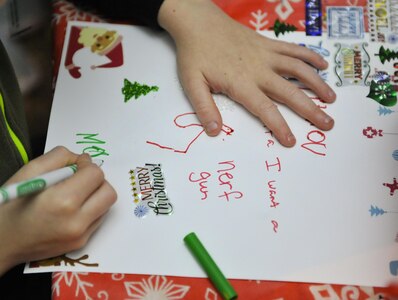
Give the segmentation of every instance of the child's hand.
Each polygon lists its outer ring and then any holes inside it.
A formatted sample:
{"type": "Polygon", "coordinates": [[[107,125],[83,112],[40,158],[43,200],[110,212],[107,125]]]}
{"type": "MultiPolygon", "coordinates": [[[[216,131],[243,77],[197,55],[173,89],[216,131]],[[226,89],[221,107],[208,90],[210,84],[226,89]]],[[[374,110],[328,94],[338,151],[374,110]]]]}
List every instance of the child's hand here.
{"type": "Polygon", "coordinates": [[[319,55],[304,47],[263,37],[252,30],[234,21],[209,0],[164,0],[158,16],[159,24],[170,33],[176,43],[178,68],[182,85],[208,135],[218,135],[222,126],[221,116],[212,98],[211,92],[225,94],[242,105],[266,125],[282,145],[289,147],[295,145],[295,138],[288,125],[273,101],[287,105],[298,114],[323,130],[330,130],[335,122],[311,100],[306,94],[293,84],[286,80],[283,76],[296,78],[310,88],[325,102],[333,102],[336,96],[332,89],[321,79],[309,64],[318,69],[325,69],[328,63],[319,55]]]}
{"type": "Polygon", "coordinates": [[[0,275],[15,265],[24,262],[52,257],[83,247],[100,224],[105,214],[116,201],[116,192],[104,178],[104,174],[100,168],[91,162],[90,157],[86,154],[80,156],[69,151],[63,147],[56,147],[51,151],[33,160],[22,168],[9,180],[7,184],[31,178],[55,169],[76,163],[78,168],[77,172],[71,177],[35,195],[16,199],[0,206],[0,236],[2,243],[0,250],[0,275]]]}

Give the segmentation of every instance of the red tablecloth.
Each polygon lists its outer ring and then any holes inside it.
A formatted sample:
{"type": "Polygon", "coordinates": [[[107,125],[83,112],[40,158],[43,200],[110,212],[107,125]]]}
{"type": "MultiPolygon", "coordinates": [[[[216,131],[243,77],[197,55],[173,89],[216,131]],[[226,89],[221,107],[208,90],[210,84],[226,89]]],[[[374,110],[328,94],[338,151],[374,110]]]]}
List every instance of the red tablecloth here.
{"type": "MultiPolygon", "coordinates": [[[[53,299],[57,300],[88,299],[153,299],[222,299],[208,279],[187,278],[156,275],[149,276],[145,275],[117,274],[87,273],[58,272],[53,274],[53,299]]],[[[386,293],[398,295],[398,286],[395,291],[380,288],[323,284],[277,282],[245,280],[230,280],[239,295],[239,299],[259,299],[263,300],[272,299],[333,299],[387,299],[386,293]]],[[[276,19],[294,25],[300,30],[305,31],[305,19],[304,0],[214,0],[224,11],[236,20],[254,30],[270,29],[273,25],[276,19]]],[[[53,1],[54,8],[55,60],[56,71],[59,64],[64,37],[67,20],[77,20],[101,22],[105,20],[98,16],[87,12],[80,11],[67,1],[63,0],[53,1]]],[[[366,0],[323,0],[323,10],[327,6],[366,6],[366,0]]]]}

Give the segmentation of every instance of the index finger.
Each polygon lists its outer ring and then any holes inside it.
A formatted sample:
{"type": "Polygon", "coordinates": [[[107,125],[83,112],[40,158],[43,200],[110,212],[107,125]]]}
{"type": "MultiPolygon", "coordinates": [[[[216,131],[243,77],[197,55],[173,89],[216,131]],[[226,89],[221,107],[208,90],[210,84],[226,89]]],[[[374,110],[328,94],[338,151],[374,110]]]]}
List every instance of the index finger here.
{"type": "Polygon", "coordinates": [[[289,43],[281,41],[274,40],[277,45],[278,53],[295,58],[299,59],[310,64],[315,67],[322,70],[328,68],[328,62],[319,54],[313,50],[309,49],[304,46],[296,45],[298,44],[289,43]]]}
{"type": "Polygon", "coordinates": [[[59,183],[52,188],[58,188],[57,193],[63,195],[68,200],[72,202],[75,207],[82,206],[85,201],[97,190],[101,187],[105,180],[104,174],[101,168],[92,162],[88,154],[84,154],[79,156],[76,163],[77,165],[77,170],[75,174],[71,177],[59,183]]]}

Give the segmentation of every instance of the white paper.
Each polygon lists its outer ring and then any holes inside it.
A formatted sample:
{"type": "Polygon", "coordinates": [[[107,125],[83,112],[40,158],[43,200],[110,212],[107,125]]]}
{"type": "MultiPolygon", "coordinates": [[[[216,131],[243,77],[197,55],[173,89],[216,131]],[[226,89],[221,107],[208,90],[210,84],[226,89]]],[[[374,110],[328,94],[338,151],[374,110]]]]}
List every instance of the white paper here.
{"type": "MultiPolygon", "coordinates": [[[[107,179],[117,190],[118,200],[101,227],[84,249],[66,255],[71,258],[89,257],[81,262],[98,263],[96,268],[80,264],[42,267],[26,268],[26,272],[69,271],[150,274],[201,277],[206,276],[183,242],[184,235],[195,231],[225,275],[230,278],[384,286],[397,277],[390,268],[398,258],[398,190],[392,195],[384,183],[392,184],[397,174],[398,161],[391,156],[398,147],[398,135],[386,134],[369,139],[362,131],[369,126],[387,133],[398,133],[397,106],[389,108],[394,112],[384,115],[377,113],[380,104],[368,97],[369,86],[336,86],[335,59],[336,43],[353,44],[359,40],[331,40],[326,37],[306,37],[304,33],[288,33],[280,38],[293,42],[320,47],[328,52],[329,67],[325,74],[327,82],[333,87],[337,95],[336,103],[325,105],[325,111],[335,119],[335,126],[331,131],[322,132],[284,107],[280,108],[297,138],[297,145],[291,149],[281,147],[265,127],[238,104],[221,95],[214,95],[225,124],[234,130],[230,135],[223,133],[213,138],[207,137],[193,115],[183,115],[193,111],[181,88],[177,76],[174,45],[165,33],[154,33],[137,26],[71,22],[68,28],[49,126],[46,150],[61,144],[78,153],[89,152],[106,161],[102,167],[107,179]],[[90,68],[110,61],[85,49],[72,55],[74,64],[81,67],[81,78],[73,78],[65,67],[65,59],[71,26],[104,28],[115,31],[122,36],[123,65],[112,68],[90,68]],[[161,164],[168,197],[174,208],[172,215],[155,215],[152,210],[145,218],[137,218],[129,171],[147,164],[161,164]],[[124,79],[160,88],[136,99],[125,101],[122,90],[124,79]],[[384,209],[385,213],[371,216],[371,206],[384,209]],[[91,139],[77,134],[96,134],[91,139]],[[188,149],[186,153],[174,152],[188,149]]],[[[365,48],[369,54],[371,75],[378,69],[393,74],[393,62],[382,64],[374,54],[378,52],[380,44],[370,44],[365,48]]],[[[272,38],[274,32],[262,32],[272,38]]]]}

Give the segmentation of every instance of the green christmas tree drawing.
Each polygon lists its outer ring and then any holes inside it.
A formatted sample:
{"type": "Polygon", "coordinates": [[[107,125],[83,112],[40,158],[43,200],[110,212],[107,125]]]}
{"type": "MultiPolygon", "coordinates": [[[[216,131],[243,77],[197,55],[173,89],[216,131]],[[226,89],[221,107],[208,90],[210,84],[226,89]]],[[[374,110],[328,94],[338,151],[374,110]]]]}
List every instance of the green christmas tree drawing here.
{"type": "Polygon", "coordinates": [[[369,94],[368,93],[367,97],[372,99],[384,106],[394,106],[397,102],[397,91],[395,91],[394,87],[389,83],[379,83],[373,80],[371,82],[369,94]]]}
{"type": "Polygon", "coordinates": [[[278,34],[283,34],[287,32],[292,32],[298,30],[296,29],[298,28],[293,25],[278,21],[280,20],[278,19],[274,22],[274,26],[269,29],[275,30],[274,31],[277,38],[280,35],[278,34]]]}
{"type": "Polygon", "coordinates": [[[137,82],[131,83],[128,79],[124,79],[124,85],[122,89],[122,92],[125,97],[124,98],[124,102],[126,102],[132,98],[133,97],[136,99],[141,96],[147,94],[152,91],[157,91],[160,89],[156,86],[149,86],[145,84],[141,84],[137,82]]]}
{"type": "Polygon", "coordinates": [[[386,50],[382,45],[379,49],[379,53],[374,55],[377,56],[378,56],[382,64],[384,64],[386,60],[388,62],[393,59],[398,59],[398,53],[397,51],[393,51],[387,48],[386,50]]]}

